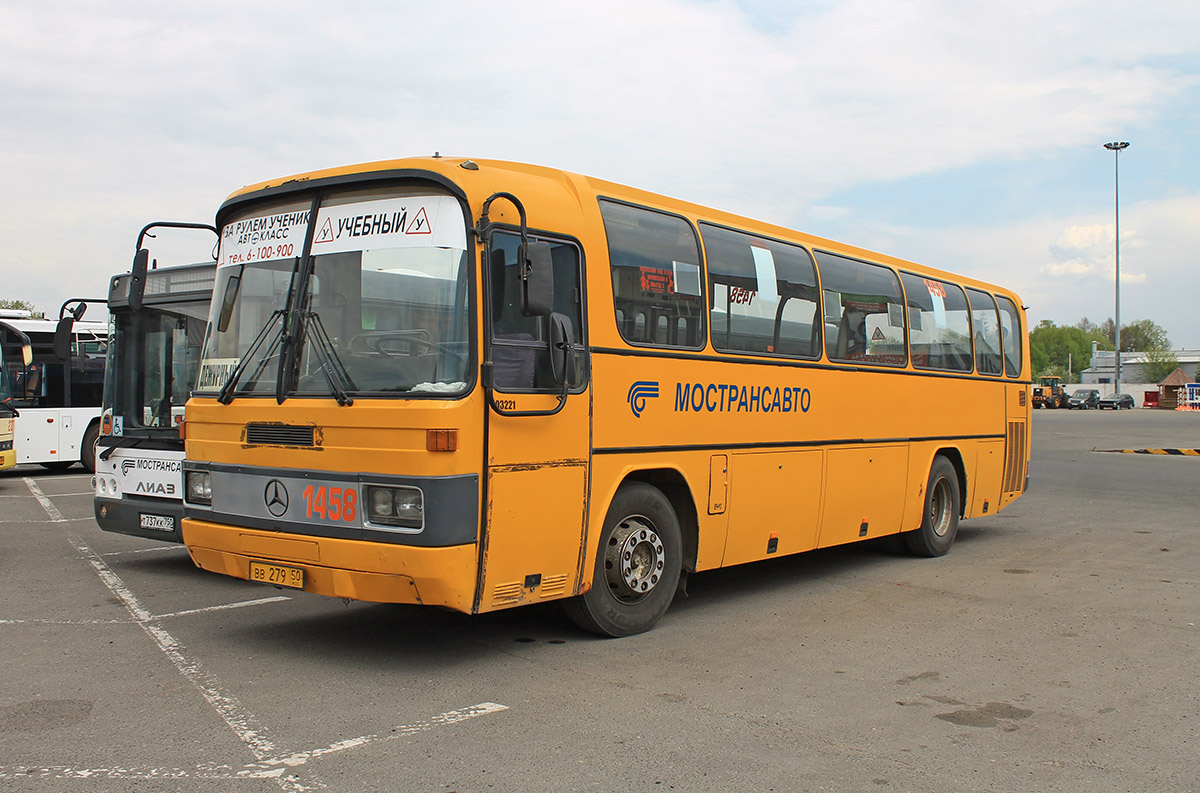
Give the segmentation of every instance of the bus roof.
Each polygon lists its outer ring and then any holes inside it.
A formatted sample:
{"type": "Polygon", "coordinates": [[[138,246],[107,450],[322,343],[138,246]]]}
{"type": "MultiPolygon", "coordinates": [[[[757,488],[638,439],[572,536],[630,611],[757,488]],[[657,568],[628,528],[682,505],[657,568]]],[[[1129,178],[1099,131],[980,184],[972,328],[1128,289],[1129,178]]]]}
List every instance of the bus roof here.
{"type": "MultiPolygon", "coordinates": [[[[57,320],[47,319],[33,319],[5,318],[3,323],[25,333],[38,332],[54,332],[58,324],[57,320]]],[[[103,335],[107,335],[108,329],[107,321],[79,320],[73,324],[75,332],[86,331],[103,335]]]]}
{"type": "MultiPolygon", "coordinates": [[[[248,185],[230,194],[218,212],[218,217],[228,208],[262,191],[275,192],[306,189],[312,182],[351,181],[356,177],[376,178],[434,176],[466,189],[475,178],[488,175],[487,184],[503,179],[506,173],[527,183],[538,180],[559,185],[578,196],[607,197],[683,214],[696,221],[706,221],[839,254],[941,277],[969,286],[987,288],[1010,297],[1022,308],[1020,301],[1010,289],[957,272],[941,269],[759,220],[617,183],[544,166],[509,161],[440,156],[431,156],[358,163],[292,175],[248,185]]],[[[540,225],[530,219],[531,228],[540,225]]]]}

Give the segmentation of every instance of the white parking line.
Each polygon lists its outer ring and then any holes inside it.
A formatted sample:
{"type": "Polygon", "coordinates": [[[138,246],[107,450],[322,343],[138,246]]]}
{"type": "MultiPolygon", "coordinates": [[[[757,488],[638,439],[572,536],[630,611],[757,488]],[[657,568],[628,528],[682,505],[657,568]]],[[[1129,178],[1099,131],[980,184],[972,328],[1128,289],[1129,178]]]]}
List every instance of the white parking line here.
{"type": "Polygon", "coordinates": [[[182,551],[186,549],[181,545],[164,545],[150,548],[145,548],[122,551],[106,552],[99,555],[105,557],[110,557],[151,553],[157,553],[167,551],[182,551]]]}
{"type": "MultiPolygon", "coordinates": [[[[328,746],[302,752],[280,753],[264,726],[210,673],[203,671],[201,664],[185,647],[159,624],[160,620],[170,617],[271,603],[290,599],[284,595],[153,616],[98,553],[76,536],[68,536],[68,540],[125,608],[134,622],[140,626],[183,676],[196,687],[204,698],[255,757],[256,762],[237,769],[227,765],[203,764],[192,769],[136,767],[76,768],[61,765],[40,767],[26,766],[0,767],[0,780],[104,778],[126,780],[141,780],[183,778],[208,779],[272,779],[284,792],[299,793],[325,788],[317,778],[301,779],[294,771],[312,759],[371,744],[389,741],[509,709],[506,705],[488,702],[441,714],[430,719],[396,727],[383,735],[371,734],[336,742],[328,746]]],[[[30,477],[23,481],[54,523],[77,522],[65,518],[30,477]]],[[[61,624],[53,620],[0,620],[0,624],[61,624]]],[[[121,620],[65,622],[65,624],[100,624],[125,622],[121,620]]]]}
{"type": "Polygon", "coordinates": [[[384,736],[370,735],[335,743],[327,747],[264,760],[235,770],[227,766],[201,765],[193,769],[134,767],[77,768],[63,766],[0,768],[0,780],[31,779],[86,779],[151,780],[188,778],[218,780],[243,779],[273,779],[283,786],[285,782],[293,782],[296,790],[313,790],[293,777],[287,780],[282,776],[290,770],[304,765],[311,759],[378,742],[384,742],[425,732],[437,727],[454,724],[484,715],[506,711],[508,707],[501,704],[486,702],[469,707],[441,714],[430,719],[396,727],[384,736]]]}
{"type": "MultiPolygon", "coordinates": [[[[291,600],[290,596],[276,596],[266,598],[205,607],[149,616],[149,619],[156,620],[189,615],[227,610],[291,600]]],[[[58,625],[70,625],[79,626],[109,624],[129,624],[132,620],[126,619],[94,619],[82,620],[38,618],[34,619],[0,619],[0,625],[19,624],[58,625]]]]}
{"type": "Polygon", "coordinates": [[[291,598],[286,596],[276,596],[260,599],[186,610],[157,615],[156,619],[160,619],[188,615],[226,610],[291,600],[291,598]]]}
{"type": "Polygon", "coordinates": [[[30,491],[39,502],[50,518],[52,522],[65,522],[66,520],[62,514],[46,496],[34,480],[29,477],[24,477],[23,480],[30,491]]]}
{"type": "Polygon", "coordinates": [[[21,625],[25,624],[34,625],[56,625],[81,626],[115,624],[129,624],[129,620],[121,619],[64,620],[59,619],[36,618],[38,619],[0,619],[0,625],[21,625]]]}
{"type": "MultiPolygon", "coordinates": [[[[70,537],[70,541],[76,549],[91,565],[103,582],[182,675],[198,688],[204,698],[260,762],[272,756],[277,748],[257,719],[242,706],[235,696],[225,690],[214,676],[203,671],[200,662],[189,654],[186,648],[161,626],[114,571],[100,557],[78,538],[70,537]]],[[[279,783],[284,790],[294,791],[307,790],[306,786],[280,778],[279,783]]]]}

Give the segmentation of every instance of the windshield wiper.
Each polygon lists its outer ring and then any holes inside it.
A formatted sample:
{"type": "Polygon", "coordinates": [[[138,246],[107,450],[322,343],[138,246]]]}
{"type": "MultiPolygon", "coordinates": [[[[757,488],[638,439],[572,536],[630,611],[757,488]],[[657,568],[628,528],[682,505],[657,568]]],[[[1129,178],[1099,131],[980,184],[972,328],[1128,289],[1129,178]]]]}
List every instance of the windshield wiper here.
{"type": "Polygon", "coordinates": [[[106,447],[99,454],[99,459],[103,461],[107,461],[117,449],[138,446],[147,438],[136,436],[130,436],[126,435],[120,437],[115,444],[106,447]]]}
{"type": "MultiPolygon", "coordinates": [[[[262,344],[271,329],[286,313],[286,309],[276,309],[272,314],[268,322],[260,331],[245,354],[232,372],[219,393],[217,398],[220,403],[228,405],[232,402],[234,392],[241,377],[255,353],[262,344]]],[[[280,333],[276,334],[272,342],[271,349],[262,359],[250,379],[251,383],[255,383],[271,357],[271,353],[279,343],[283,328],[281,324],[280,333]]]]}
{"type": "Polygon", "coordinates": [[[338,356],[318,314],[314,312],[305,312],[304,329],[313,328],[312,336],[315,342],[313,346],[314,351],[336,400],[340,406],[352,405],[354,400],[347,391],[358,389],[338,356]]]}

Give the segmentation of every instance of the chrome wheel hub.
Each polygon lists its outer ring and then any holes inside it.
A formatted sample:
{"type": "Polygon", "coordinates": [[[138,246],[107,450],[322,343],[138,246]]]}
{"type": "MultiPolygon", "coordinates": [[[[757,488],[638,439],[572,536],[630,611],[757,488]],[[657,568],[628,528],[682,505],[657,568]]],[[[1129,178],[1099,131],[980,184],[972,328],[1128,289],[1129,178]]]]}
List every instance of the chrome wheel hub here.
{"type": "Polygon", "coordinates": [[[607,582],[613,595],[626,602],[635,602],[649,595],[661,580],[665,566],[665,549],[663,543],[648,520],[639,516],[631,516],[620,523],[611,535],[606,551],[605,562],[607,582]]]}

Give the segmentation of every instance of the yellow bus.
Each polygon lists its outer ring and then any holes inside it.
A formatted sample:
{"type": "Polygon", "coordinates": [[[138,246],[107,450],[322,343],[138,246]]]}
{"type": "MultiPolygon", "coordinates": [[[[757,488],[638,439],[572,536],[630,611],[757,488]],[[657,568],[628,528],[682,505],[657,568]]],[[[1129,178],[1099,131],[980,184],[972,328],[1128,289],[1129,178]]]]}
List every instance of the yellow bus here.
{"type": "Polygon", "coordinates": [[[0,318],[0,333],[15,340],[14,348],[19,347],[19,355],[6,350],[6,345],[0,345],[0,471],[12,469],[17,465],[17,453],[14,446],[15,432],[15,420],[20,416],[15,402],[12,384],[12,373],[6,363],[7,355],[20,361],[17,371],[29,367],[33,361],[31,342],[27,335],[0,318]]]}
{"type": "Polygon", "coordinates": [[[614,637],[648,630],[662,616],[689,573],[899,533],[918,556],[941,556],[951,547],[959,519],[996,514],[1027,488],[1031,383],[1026,319],[1018,296],[1000,287],[757,221],[588,177],[532,165],[434,156],[357,165],[281,178],[238,190],[218,209],[219,262],[197,387],[186,408],[184,541],[195,563],[205,570],[341,598],[441,606],[472,614],[557,599],[583,628],[614,637]]]}

